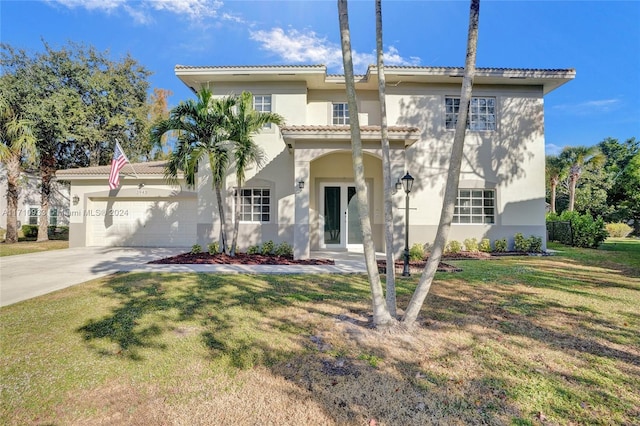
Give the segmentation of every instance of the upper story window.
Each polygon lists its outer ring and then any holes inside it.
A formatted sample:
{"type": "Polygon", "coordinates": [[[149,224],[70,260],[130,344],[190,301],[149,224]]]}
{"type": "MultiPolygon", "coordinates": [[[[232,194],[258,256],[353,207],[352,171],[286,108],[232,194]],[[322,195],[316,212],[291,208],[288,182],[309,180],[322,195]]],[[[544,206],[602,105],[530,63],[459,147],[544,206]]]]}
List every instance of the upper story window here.
{"type": "Polygon", "coordinates": [[[462,224],[495,224],[495,190],[491,189],[459,189],[454,212],[453,223],[462,224]]]}
{"type": "MultiPolygon", "coordinates": [[[[272,104],[271,95],[254,95],[253,100],[253,107],[255,111],[262,112],[268,112],[268,113],[272,112],[272,104]]],[[[271,128],[271,123],[267,123],[263,128],[271,128]]]]}
{"type": "Polygon", "coordinates": [[[260,188],[241,188],[240,207],[240,220],[247,222],[270,222],[270,217],[271,204],[270,201],[270,189],[260,188]]]}
{"type": "Polygon", "coordinates": [[[350,124],[348,104],[346,103],[333,103],[332,108],[332,125],[348,125],[350,124]]]}
{"type": "MultiPolygon", "coordinates": [[[[496,130],[495,98],[491,97],[473,97],[470,104],[468,121],[467,122],[467,129],[476,131],[491,130],[496,130]]],[[[447,97],[445,100],[445,119],[446,129],[455,129],[460,107],[460,98],[447,97]]]]}

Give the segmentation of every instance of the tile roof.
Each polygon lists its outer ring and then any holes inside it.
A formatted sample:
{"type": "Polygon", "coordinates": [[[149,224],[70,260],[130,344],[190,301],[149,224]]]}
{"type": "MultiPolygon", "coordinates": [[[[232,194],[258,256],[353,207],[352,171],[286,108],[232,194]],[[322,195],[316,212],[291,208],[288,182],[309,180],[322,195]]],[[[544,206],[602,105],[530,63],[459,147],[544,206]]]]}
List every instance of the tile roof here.
{"type": "MultiPolygon", "coordinates": [[[[185,70],[194,69],[212,69],[216,70],[235,69],[307,69],[322,68],[326,69],[326,65],[320,64],[312,65],[307,64],[303,65],[241,65],[233,66],[229,65],[219,66],[198,66],[176,65],[175,70],[181,69],[185,70]]],[[[476,67],[476,72],[481,74],[488,73],[490,74],[495,73],[514,72],[523,73],[558,73],[575,72],[574,68],[547,68],[523,68],[501,67],[476,67]]],[[[390,71],[407,71],[430,72],[436,74],[464,73],[464,67],[458,66],[408,66],[385,66],[385,70],[390,71]]],[[[364,78],[369,73],[377,68],[375,65],[369,65],[366,74],[356,75],[353,77],[360,78],[364,78]]],[[[344,74],[326,74],[327,77],[344,77],[344,74]]]]}
{"type": "MultiPolygon", "coordinates": [[[[346,125],[294,125],[290,126],[281,126],[280,128],[281,132],[346,132],[350,131],[350,126],[346,125]]],[[[411,133],[418,132],[421,130],[417,127],[405,126],[388,126],[388,132],[393,133],[411,133]]],[[[381,126],[368,125],[366,126],[360,126],[361,132],[381,132],[381,126]]]]}
{"type": "MultiPolygon", "coordinates": [[[[121,174],[128,174],[133,175],[137,173],[139,175],[164,175],[164,169],[167,162],[164,160],[156,161],[128,164],[127,163],[121,171],[121,174]]],[[[55,173],[60,178],[75,176],[109,176],[111,165],[101,165],[103,166],[98,166],[60,170],[55,173]]]]}
{"type": "Polygon", "coordinates": [[[249,69],[275,69],[286,68],[290,69],[305,68],[313,69],[311,68],[326,68],[326,66],[322,64],[313,65],[309,64],[301,65],[242,65],[234,66],[230,65],[218,66],[193,66],[176,64],[174,69],[236,69],[240,68],[249,69]]]}

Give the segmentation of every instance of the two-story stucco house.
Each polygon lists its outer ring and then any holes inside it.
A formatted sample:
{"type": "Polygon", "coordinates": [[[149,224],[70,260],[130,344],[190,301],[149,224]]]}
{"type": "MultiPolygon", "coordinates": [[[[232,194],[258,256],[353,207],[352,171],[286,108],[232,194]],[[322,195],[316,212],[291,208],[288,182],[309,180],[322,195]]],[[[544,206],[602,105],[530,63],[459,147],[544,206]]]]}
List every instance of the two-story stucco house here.
{"type": "MultiPolygon", "coordinates": [[[[349,116],[343,75],[328,75],[324,66],[227,66],[195,67],[178,65],[175,74],[194,91],[208,84],[218,96],[251,91],[256,110],[277,112],[285,118],[286,125],[266,127],[254,138],[267,152],[268,162],[262,168],[249,170],[241,195],[240,249],[268,240],[290,242],[297,258],[305,258],[318,249],[347,249],[361,244],[351,161],[349,116]]],[[[461,241],[468,237],[512,240],[516,232],[545,238],[544,125],[544,95],[576,77],[574,70],[478,68],[475,79],[456,212],[450,238],[461,241]]],[[[163,180],[163,163],[134,164],[136,175],[126,165],[119,189],[110,191],[107,185],[108,166],[59,171],[58,178],[71,181],[74,202],[70,208],[71,246],[114,245],[190,246],[196,243],[204,245],[218,238],[220,225],[206,164],[201,167],[196,188],[168,186],[163,180]]],[[[410,197],[410,244],[433,242],[439,217],[458,108],[463,69],[444,67],[386,67],[388,122],[393,176],[402,177],[407,171],[416,179],[410,197]]],[[[357,76],[356,84],[365,158],[365,170],[376,249],[384,249],[380,116],[376,67],[371,66],[365,75],[357,76]]],[[[394,195],[398,253],[403,246],[404,191],[394,195]]],[[[231,172],[225,185],[230,218],[236,186],[231,172]]]]}
{"type": "MultiPolygon", "coordinates": [[[[23,225],[38,225],[42,217],[41,206],[41,179],[36,173],[24,172],[20,174],[19,187],[19,195],[17,211],[17,225],[19,229],[23,225]]],[[[50,226],[68,226],[69,186],[61,182],[53,181],[51,186],[50,205],[48,214],[50,226]]],[[[0,210],[0,228],[6,229],[8,212],[7,205],[7,187],[8,189],[6,169],[0,165],[0,210]]]]}

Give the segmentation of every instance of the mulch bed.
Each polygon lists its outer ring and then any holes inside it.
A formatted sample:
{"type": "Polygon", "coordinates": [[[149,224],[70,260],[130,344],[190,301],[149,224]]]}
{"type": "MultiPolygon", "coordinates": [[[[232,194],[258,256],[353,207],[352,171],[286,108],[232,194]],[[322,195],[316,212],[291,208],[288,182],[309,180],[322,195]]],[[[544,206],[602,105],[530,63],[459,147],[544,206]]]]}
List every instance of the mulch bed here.
{"type": "Polygon", "coordinates": [[[211,255],[208,253],[200,253],[196,254],[184,253],[175,256],[149,262],[152,264],[229,264],[252,265],[335,265],[334,261],[330,259],[317,259],[295,260],[290,257],[269,255],[238,253],[233,257],[225,254],[219,254],[211,255]]]}
{"type": "MultiPolygon", "coordinates": [[[[152,264],[229,264],[252,265],[333,265],[336,263],[331,259],[315,259],[295,260],[291,257],[284,256],[238,253],[234,257],[224,254],[219,254],[211,255],[207,253],[200,253],[196,254],[188,253],[184,253],[175,256],[148,262],[152,264]]],[[[507,253],[462,252],[455,254],[448,254],[442,258],[448,260],[456,260],[489,259],[493,257],[518,255],[522,256],[527,254],[509,252],[507,253]]],[[[426,264],[426,259],[422,261],[409,261],[410,274],[421,274],[426,264]]],[[[441,261],[437,271],[446,272],[459,272],[463,269],[441,261]]],[[[383,274],[386,273],[386,260],[378,260],[377,263],[379,272],[383,274]]],[[[395,262],[396,273],[399,274],[403,271],[403,260],[399,260],[395,262]]]]}

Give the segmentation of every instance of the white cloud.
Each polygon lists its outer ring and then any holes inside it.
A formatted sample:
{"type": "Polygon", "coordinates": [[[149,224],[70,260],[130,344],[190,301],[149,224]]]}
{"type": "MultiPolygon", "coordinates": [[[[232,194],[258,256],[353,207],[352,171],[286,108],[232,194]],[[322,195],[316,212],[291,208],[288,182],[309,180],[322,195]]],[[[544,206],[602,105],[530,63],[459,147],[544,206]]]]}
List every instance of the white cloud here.
{"type": "MultiPolygon", "coordinates": [[[[286,30],[277,27],[270,30],[258,30],[249,32],[251,39],[261,44],[262,48],[275,54],[288,63],[325,64],[330,69],[342,69],[342,52],[339,44],[330,42],[326,37],[321,37],[313,31],[302,32],[295,29],[286,30]]],[[[390,65],[417,65],[421,62],[418,57],[403,58],[395,47],[390,46],[384,56],[385,64],[390,65]]],[[[376,53],[361,53],[354,50],[353,53],[354,72],[359,73],[365,72],[368,65],[376,63],[376,53]]]]}
{"type": "MultiPolygon", "coordinates": [[[[131,16],[137,23],[146,24],[152,21],[152,12],[155,11],[167,12],[182,16],[193,22],[201,22],[209,18],[215,18],[219,17],[219,11],[223,6],[223,2],[218,0],[141,0],[137,1],[123,0],[47,0],[53,3],[57,3],[69,8],[83,8],[89,10],[96,10],[111,13],[121,9],[131,16]]],[[[226,14],[224,15],[230,17],[231,15],[226,14]]]]}
{"type": "Polygon", "coordinates": [[[573,104],[562,104],[554,106],[553,108],[559,110],[580,115],[596,114],[609,112],[617,108],[621,103],[621,99],[612,98],[606,99],[590,100],[573,104]]]}
{"type": "Polygon", "coordinates": [[[545,154],[548,155],[557,155],[562,151],[563,147],[550,143],[545,145],[545,154]]]}

